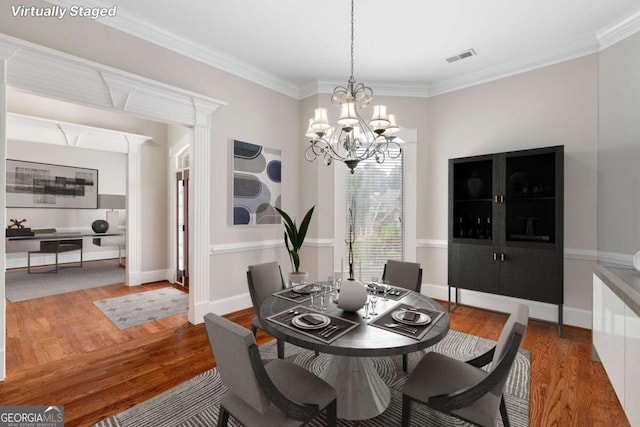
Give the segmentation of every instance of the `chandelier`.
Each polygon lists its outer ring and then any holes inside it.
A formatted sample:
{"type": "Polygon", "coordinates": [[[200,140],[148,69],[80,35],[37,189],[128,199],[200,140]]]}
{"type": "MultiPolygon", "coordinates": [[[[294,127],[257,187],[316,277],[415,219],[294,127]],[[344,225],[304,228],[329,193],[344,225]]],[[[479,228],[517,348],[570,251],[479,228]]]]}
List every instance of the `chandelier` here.
{"type": "Polygon", "coordinates": [[[357,83],[354,77],[354,0],[351,0],[351,73],[346,87],[337,85],[331,96],[331,104],[339,108],[339,117],[337,121],[337,126],[332,126],[328,119],[326,108],[316,108],[314,114],[314,118],[309,119],[309,126],[304,136],[312,138],[305,152],[306,159],[311,162],[322,156],[324,163],[329,166],[333,160],[344,162],[353,174],[359,162],[374,157],[377,163],[383,163],[387,157],[396,158],[400,156],[402,150],[399,144],[395,141],[395,135],[399,130],[394,113],[388,115],[386,105],[374,105],[372,119],[367,122],[363,119],[360,113],[373,99],[373,90],[362,83],[357,83]]]}

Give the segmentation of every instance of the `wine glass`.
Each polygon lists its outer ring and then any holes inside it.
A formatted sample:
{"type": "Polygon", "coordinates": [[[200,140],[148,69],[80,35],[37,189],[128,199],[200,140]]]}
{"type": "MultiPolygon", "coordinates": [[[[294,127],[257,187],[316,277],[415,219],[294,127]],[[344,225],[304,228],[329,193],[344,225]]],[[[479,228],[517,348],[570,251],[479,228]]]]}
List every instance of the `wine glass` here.
{"type": "Polygon", "coordinates": [[[371,308],[371,316],[375,316],[379,314],[376,312],[376,306],[378,299],[377,290],[375,287],[372,291],[370,298],[371,308]]]}
{"type": "Polygon", "coordinates": [[[363,319],[370,319],[369,311],[369,307],[370,303],[369,294],[367,294],[367,297],[364,304],[365,314],[363,317],[363,319]]]}

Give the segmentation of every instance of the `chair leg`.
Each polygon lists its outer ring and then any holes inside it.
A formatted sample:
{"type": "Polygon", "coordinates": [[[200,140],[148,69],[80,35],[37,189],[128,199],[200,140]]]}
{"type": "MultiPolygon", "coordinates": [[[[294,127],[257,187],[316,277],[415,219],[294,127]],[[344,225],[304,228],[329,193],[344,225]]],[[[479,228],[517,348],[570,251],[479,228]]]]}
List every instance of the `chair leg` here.
{"type": "Polygon", "coordinates": [[[326,407],[327,426],[330,427],[337,427],[337,401],[335,400],[326,407]]]}
{"type": "Polygon", "coordinates": [[[409,427],[410,423],[411,411],[412,399],[407,396],[403,394],[402,401],[402,427],[409,427]]]}
{"type": "Polygon", "coordinates": [[[277,357],[280,359],[284,359],[284,341],[277,339],[277,357]]]}
{"type": "Polygon", "coordinates": [[[219,412],[218,417],[217,427],[226,427],[228,423],[229,415],[229,413],[221,404],[219,412]]]}
{"type": "Polygon", "coordinates": [[[256,327],[252,325],[251,328],[252,333],[254,337],[255,337],[257,333],[257,329],[256,327]]]}
{"type": "Polygon", "coordinates": [[[403,371],[406,373],[408,373],[408,354],[403,354],[402,357],[402,363],[403,371]]]}
{"type": "Polygon", "coordinates": [[[500,407],[500,411],[504,427],[510,427],[510,424],[504,398],[504,393],[501,397],[500,407]]]}

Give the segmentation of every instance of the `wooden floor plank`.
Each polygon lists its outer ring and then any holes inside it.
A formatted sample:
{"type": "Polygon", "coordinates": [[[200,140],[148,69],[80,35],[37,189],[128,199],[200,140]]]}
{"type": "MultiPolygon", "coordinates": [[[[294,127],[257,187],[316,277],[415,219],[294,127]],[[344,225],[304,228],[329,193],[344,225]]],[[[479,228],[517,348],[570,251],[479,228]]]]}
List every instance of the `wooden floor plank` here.
{"type": "MultiPolygon", "coordinates": [[[[185,314],[120,331],[93,305],[94,301],[171,286],[166,281],[129,288],[121,284],[15,303],[7,302],[7,380],[0,384],[0,405],[65,405],[65,426],[87,426],[144,401],[214,366],[215,362],[202,325],[190,325],[185,314]]],[[[591,361],[591,331],[565,326],[565,338],[558,337],[556,326],[549,323],[531,320],[522,345],[531,352],[532,369],[531,374],[530,426],[629,426],[625,416],[601,364],[591,361]]],[[[507,315],[460,305],[451,315],[451,328],[495,340],[499,335],[507,315]]],[[[249,329],[254,310],[247,309],[225,316],[233,321],[249,329]]],[[[259,345],[272,340],[266,333],[259,332],[257,338],[259,345]]]]}

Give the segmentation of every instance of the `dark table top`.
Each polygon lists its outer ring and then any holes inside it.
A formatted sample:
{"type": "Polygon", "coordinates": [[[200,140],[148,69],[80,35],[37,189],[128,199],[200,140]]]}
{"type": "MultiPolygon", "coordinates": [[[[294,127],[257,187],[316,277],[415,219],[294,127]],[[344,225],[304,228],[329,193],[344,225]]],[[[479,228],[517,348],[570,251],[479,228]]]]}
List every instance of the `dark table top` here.
{"type": "MultiPolygon", "coordinates": [[[[359,326],[327,345],[313,338],[286,327],[274,323],[268,320],[264,320],[264,327],[266,331],[275,337],[304,348],[325,353],[347,356],[364,357],[387,356],[403,354],[420,350],[435,344],[445,336],[449,329],[449,316],[441,305],[424,295],[415,292],[411,292],[398,301],[384,301],[379,297],[376,310],[380,315],[395,306],[402,303],[444,312],[443,316],[430,329],[423,338],[419,340],[366,324],[374,320],[377,316],[367,319],[362,319],[364,312],[363,308],[357,312],[345,312],[334,303],[330,301],[324,314],[344,318],[359,323],[359,326]]],[[[263,304],[260,309],[261,315],[264,319],[272,315],[289,309],[299,304],[271,295],[263,304]]],[[[300,305],[310,306],[310,301],[300,305]]]]}

